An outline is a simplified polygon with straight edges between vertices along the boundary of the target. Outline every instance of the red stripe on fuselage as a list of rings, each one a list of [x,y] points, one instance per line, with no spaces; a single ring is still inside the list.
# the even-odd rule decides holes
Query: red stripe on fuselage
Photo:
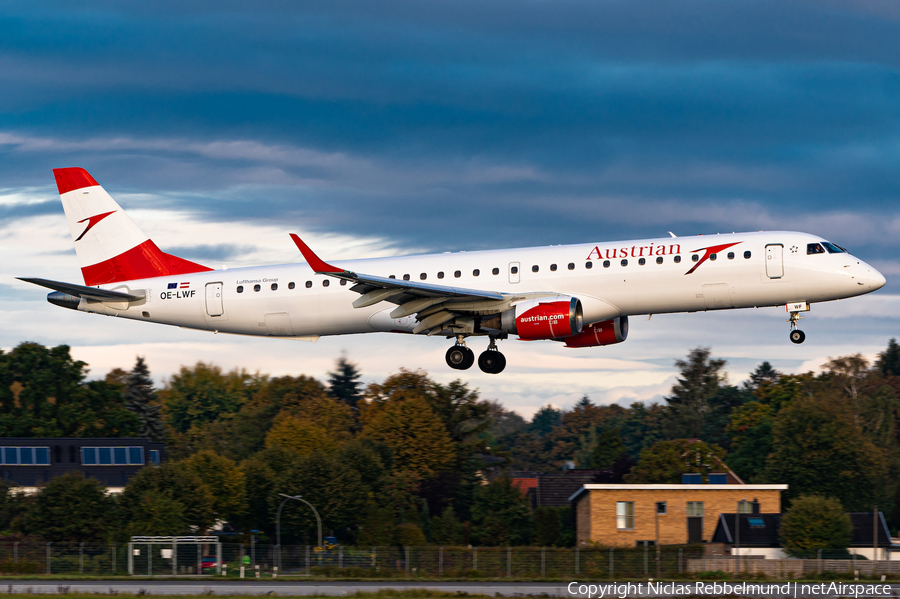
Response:
[[[147,240],[139,245],[111,259],[89,266],[82,268],[85,285],[92,286],[123,281],[210,271],[214,269],[179,258],[161,251],[152,240]]]
[[[85,169],[78,167],[53,169],[54,174],[60,195],[78,189],[99,185],[89,173]]]

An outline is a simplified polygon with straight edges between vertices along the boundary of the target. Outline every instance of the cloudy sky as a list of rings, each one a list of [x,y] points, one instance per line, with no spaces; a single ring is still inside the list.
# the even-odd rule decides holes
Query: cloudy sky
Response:
[[[26,341],[70,345],[97,377],[144,354],[158,380],[199,359],[268,373],[324,375],[344,351],[371,382],[403,367],[424,369],[441,382],[458,377],[527,416],[545,402],[568,407],[584,393],[600,403],[659,400],[673,383],[673,361],[700,344],[728,360],[731,379],[738,382],[763,359],[790,373],[815,368],[830,356],[859,352],[872,356],[900,331],[900,258],[900,7],[892,0],[790,2],[645,0],[601,1],[422,1],[180,2],[0,2],[0,348]],[[626,344],[570,351],[554,343],[503,342],[510,367],[500,376],[448,370],[443,360],[445,340],[386,335],[323,339],[316,343],[230,337],[75,313],[46,304],[44,291],[13,279],[25,275],[80,282],[79,268],[50,170],[62,166],[85,166],[164,250],[215,267],[301,261],[287,233],[300,233],[327,259],[493,248],[767,229],[796,229],[825,236],[882,270],[889,284],[876,295],[815,307],[802,324],[809,338],[803,346],[790,345],[783,311],[772,309],[634,319]]]

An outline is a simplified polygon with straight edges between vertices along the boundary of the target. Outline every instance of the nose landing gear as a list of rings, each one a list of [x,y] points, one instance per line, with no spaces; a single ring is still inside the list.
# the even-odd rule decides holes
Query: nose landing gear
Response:
[[[457,338],[457,343],[446,351],[445,359],[447,363],[451,368],[459,370],[465,370],[471,367],[475,360],[474,352],[465,346],[464,336],[460,334]]]
[[[804,342],[806,337],[805,333],[797,328],[799,319],[803,319],[799,312],[809,311],[809,304],[806,302],[798,302],[785,305],[790,315],[788,321],[790,324],[790,331],[789,338],[792,343],[796,344],[800,344]]]
[[[479,368],[484,372],[490,374],[498,374],[504,370],[506,365],[506,361],[505,357],[497,348],[495,338],[491,337],[489,347],[479,356],[478,361]]]

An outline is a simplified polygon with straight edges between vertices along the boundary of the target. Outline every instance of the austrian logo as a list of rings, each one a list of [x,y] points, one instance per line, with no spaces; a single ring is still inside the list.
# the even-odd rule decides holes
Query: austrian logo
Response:
[[[87,225],[85,229],[81,234],[75,241],[76,242],[80,241],[84,237],[86,233],[101,221],[108,216],[114,213],[116,211],[112,211],[100,214],[89,217],[78,222],[79,224],[87,222]]]
[[[653,243],[647,246],[636,246],[617,248],[606,248],[602,249],[595,245],[585,260],[589,261],[595,259],[637,258],[657,257],[671,255],[677,256],[676,262],[680,261],[681,249],[680,244],[657,244]],[[709,260],[711,256],[743,242],[733,242],[735,243],[722,244],[694,250],[690,253],[696,254],[700,252],[704,252],[697,261],[684,275],[692,274],[700,265]]]

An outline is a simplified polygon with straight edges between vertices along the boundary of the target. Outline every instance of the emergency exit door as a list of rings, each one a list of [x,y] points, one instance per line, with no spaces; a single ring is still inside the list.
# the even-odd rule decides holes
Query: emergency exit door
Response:
[[[779,244],[766,245],[766,271],[769,278],[773,279],[782,278],[784,273],[783,264],[783,245]]]
[[[207,314],[212,317],[221,316],[224,312],[223,308],[222,293],[222,283],[210,283],[206,285],[206,304]]]

